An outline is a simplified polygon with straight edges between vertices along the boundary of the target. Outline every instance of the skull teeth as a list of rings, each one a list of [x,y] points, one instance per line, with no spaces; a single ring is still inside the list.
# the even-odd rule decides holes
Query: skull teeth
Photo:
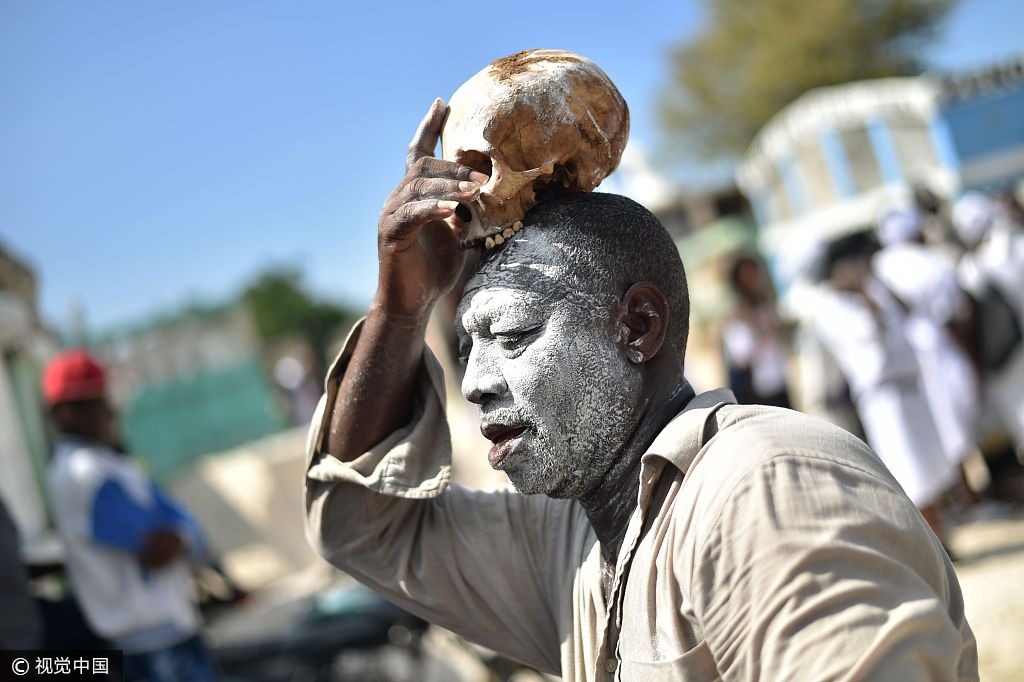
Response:
[[[459,241],[459,246],[461,250],[482,246],[489,250],[501,245],[512,238],[516,234],[523,229],[523,225],[522,221],[517,221],[512,224],[503,228],[494,228],[487,234],[481,236],[470,238],[465,238]]]

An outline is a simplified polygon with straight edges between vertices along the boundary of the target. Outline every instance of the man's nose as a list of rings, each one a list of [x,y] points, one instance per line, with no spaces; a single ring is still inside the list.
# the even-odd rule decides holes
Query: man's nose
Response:
[[[471,355],[462,384],[462,393],[467,400],[478,405],[482,405],[494,398],[502,396],[509,390],[501,373],[493,362],[483,361],[475,350]]]

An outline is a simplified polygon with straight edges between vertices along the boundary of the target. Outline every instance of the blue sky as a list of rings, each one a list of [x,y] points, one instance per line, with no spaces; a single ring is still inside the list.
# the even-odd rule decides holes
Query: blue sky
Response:
[[[520,4],[516,15],[504,4],[407,3],[277,2],[226,0],[215,2],[59,2],[55,0],[0,0],[0,242],[33,265],[39,277],[43,315],[54,325],[66,326],[73,302],[84,307],[91,327],[99,328],[171,309],[189,299],[219,299],[229,295],[268,263],[303,267],[315,291],[362,307],[372,294],[376,276],[375,224],[383,199],[402,175],[405,146],[423,112],[435,96],[448,97],[460,83],[495,58],[531,47],[557,47],[588,55],[613,78],[631,107],[633,139],[650,148],[658,143],[654,107],[669,45],[701,28],[697,3],[673,1]],[[1006,57],[1021,49],[1024,3],[1016,0],[963,0],[930,58],[937,68],[963,68]]]

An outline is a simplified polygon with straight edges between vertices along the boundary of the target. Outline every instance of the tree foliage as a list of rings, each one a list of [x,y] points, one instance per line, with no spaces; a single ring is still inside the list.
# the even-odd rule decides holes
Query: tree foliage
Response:
[[[763,124],[782,108],[810,89],[861,79],[917,74],[923,70],[922,50],[935,36],[956,0],[705,0],[707,27],[703,32],[676,47],[670,55],[671,82],[661,95],[660,110],[663,126],[674,146],[707,160],[741,154]]]
[[[343,325],[353,322],[356,316],[344,307],[333,303],[318,300],[306,290],[301,273],[294,268],[276,267],[262,272],[243,290],[242,297],[252,314],[258,333],[265,339],[272,340],[286,335],[297,334],[307,338],[319,356],[323,357],[329,342]]]

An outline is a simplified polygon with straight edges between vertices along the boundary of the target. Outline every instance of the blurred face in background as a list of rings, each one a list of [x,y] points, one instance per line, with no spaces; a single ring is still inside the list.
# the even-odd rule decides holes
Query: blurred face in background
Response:
[[[745,260],[738,266],[737,277],[737,283],[741,293],[748,298],[753,299],[758,299],[763,296],[765,287],[760,267],[754,260]]]
[[[829,281],[833,288],[840,291],[855,293],[862,291],[865,279],[868,273],[869,267],[868,261],[864,258],[858,257],[848,257],[839,260],[831,267]]]
[[[62,432],[100,442],[112,447],[119,447],[120,441],[115,412],[105,397],[61,402],[52,407],[52,411],[55,421]]]

